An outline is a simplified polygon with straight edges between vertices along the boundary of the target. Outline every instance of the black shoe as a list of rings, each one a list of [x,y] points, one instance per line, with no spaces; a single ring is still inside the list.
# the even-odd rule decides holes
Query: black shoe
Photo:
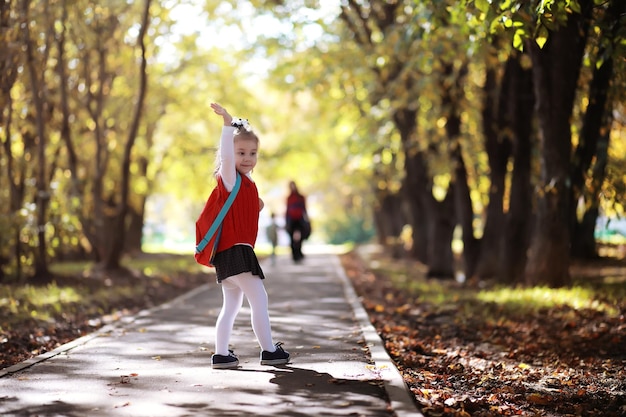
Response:
[[[276,352],[262,351],[261,356],[260,365],[278,365],[287,364],[290,358],[290,354],[282,348],[282,342],[278,342],[275,346],[276,346]]]
[[[238,366],[239,362],[237,357],[232,350],[229,350],[229,355],[225,355],[213,354],[211,360],[213,369],[226,369],[235,368]]]

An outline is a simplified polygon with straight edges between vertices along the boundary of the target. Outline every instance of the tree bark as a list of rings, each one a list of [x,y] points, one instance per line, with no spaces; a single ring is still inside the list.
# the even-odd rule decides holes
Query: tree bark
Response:
[[[399,132],[405,156],[405,176],[402,188],[408,211],[408,219],[412,232],[412,246],[409,251],[411,257],[427,264],[427,257],[428,237],[426,225],[428,221],[428,213],[424,206],[425,197],[429,192],[427,188],[430,181],[427,177],[427,172],[422,154],[418,149],[418,142],[416,137],[417,119],[417,111],[404,108],[396,111],[393,115],[393,120]]]
[[[431,195],[429,196],[428,210],[429,216],[428,233],[428,276],[443,279],[453,279],[455,276],[455,268],[454,255],[452,249],[452,242],[454,231],[456,225],[455,214],[454,196],[455,196],[454,184],[452,181],[443,201],[439,202]]]
[[[487,68],[484,89],[484,99],[482,115],[483,132],[485,139],[485,148],[488,159],[490,188],[489,189],[489,200],[485,212],[485,223],[481,240],[481,247],[480,256],[476,270],[476,276],[480,279],[490,279],[497,275],[498,267],[502,248],[501,244],[505,220],[503,204],[505,192],[505,181],[507,173],[507,166],[511,152],[511,140],[508,132],[512,130],[508,116],[507,107],[509,102],[516,98],[511,93],[512,75],[510,70],[512,57],[507,62],[499,85],[495,68],[487,63]]]
[[[72,176],[72,186],[73,194],[78,196],[82,195],[78,173],[78,158],[71,133],[70,124],[71,113],[69,103],[68,82],[67,67],[65,55],[65,44],[66,26],[68,18],[68,9],[67,0],[63,0],[62,5],[62,16],[60,22],[61,29],[57,36],[57,73],[59,77],[60,108],[62,113],[61,124],[61,138],[64,142],[68,153],[68,168]]]
[[[442,100],[443,114],[447,119],[445,128],[449,144],[449,153],[451,169],[451,183],[450,187],[453,194],[454,210],[452,217],[454,226],[461,225],[463,248],[463,267],[465,276],[470,278],[474,275],[480,251],[480,240],[476,239],[474,232],[474,216],[467,171],[462,152],[462,146],[460,141],[461,129],[461,118],[460,113],[461,103],[464,97],[463,83],[467,74],[467,63],[463,63],[459,70],[455,73],[453,64],[448,63],[444,65],[444,76],[441,80]],[[450,264],[454,271],[454,261]],[[452,236],[449,244],[452,245]]]
[[[374,214],[376,221],[379,242],[389,253],[393,258],[397,259],[404,258],[405,252],[400,237],[403,228],[406,223],[406,219],[402,208],[404,199],[399,193],[393,194],[385,192],[385,195],[378,198],[380,206],[375,210]]]
[[[588,23],[586,14],[570,14],[566,25],[557,31],[551,33],[543,49],[539,48],[534,41],[529,43],[533,65],[534,83],[537,101],[537,111],[541,144],[541,177],[537,193],[537,217],[526,270],[526,283],[530,285],[545,284],[554,287],[570,285],[571,279],[569,274],[571,237],[569,229],[570,209],[570,170],[571,140],[570,121],[584,49],[587,37]],[[589,4],[581,4],[582,9],[589,13]]]
[[[510,69],[515,73],[510,78],[514,80],[510,95],[514,98],[510,112],[511,116],[511,126],[513,133],[512,150],[513,170],[511,176],[509,207],[505,217],[504,233],[502,233],[500,260],[498,266],[498,280],[504,284],[522,283],[524,276],[524,272],[527,260],[527,251],[530,243],[533,200],[531,181],[532,161],[534,114],[534,98],[532,76],[532,71],[521,66],[519,60]]]
[[[47,256],[47,242],[45,234],[47,219],[47,209],[50,199],[50,194],[48,188],[46,172],[46,134],[45,129],[43,88],[38,77],[38,71],[35,65],[34,48],[29,29],[29,0],[22,0],[22,11],[27,23],[23,24],[23,38],[26,54],[26,62],[30,80],[32,97],[35,108],[35,115],[37,138],[38,155],[37,190],[35,199],[37,210],[37,250],[35,254],[35,271],[31,281],[39,283],[46,283],[51,281]]]
[[[135,209],[135,207],[129,207],[127,216],[128,218],[128,226],[126,234],[125,244],[123,250],[123,252],[132,256],[142,254],[142,243],[144,220],[145,196],[139,196],[140,201],[139,204],[139,209]]]
[[[601,185],[606,175],[605,171],[612,116],[612,109],[608,102],[609,90],[614,74],[614,53],[609,53],[605,44],[601,44],[597,56],[597,60],[602,60],[599,67],[595,67],[588,94],[589,104],[584,114],[579,143],[575,150],[572,165],[572,187],[570,204],[574,207],[581,198],[584,202],[584,209],[582,219],[578,220],[576,211],[572,209],[571,218],[572,248],[571,255],[576,258],[591,259],[598,256],[595,237],[595,226],[599,211],[599,194]],[[618,32],[620,28],[620,18],[626,11],[626,2],[620,1],[612,1],[606,11],[599,26],[604,29],[603,37],[613,48],[618,41]],[[593,166],[590,185],[586,185],[587,174]]]
[[[466,166],[464,160],[460,143],[457,143],[452,150],[451,158],[454,166],[453,180],[453,186],[455,206],[455,223],[461,225],[463,245],[463,271],[466,278],[474,277],[481,249],[481,241],[474,236],[474,215],[469,186]]]
[[[586,187],[585,182],[586,175],[590,168],[594,157],[599,156],[596,160],[597,167],[593,171],[592,184],[601,184],[605,174],[604,169],[599,163],[607,160],[598,154],[598,144],[601,136],[605,136],[608,143],[609,134],[602,135],[601,130],[605,126],[602,122],[606,119],[607,107],[607,92],[612,74],[613,62],[611,58],[595,70],[589,93],[589,105],[585,114],[579,143],[575,150],[571,173],[572,185],[570,200],[571,207],[575,208],[580,198],[584,200],[584,210],[580,222],[577,217],[577,212],[574,208],[570,214],[570,225],[572,237],[571,255],[575,258],[592,259],[597,257],[597,251],[594,233],[595,229],[595,221],[598,215],[598,199],[599,187]],[[599,150],[606,152],[606,148]]]
[[[150,19],[150,10],[151,0],[145,0],[140,31],[138,37],[138,42],[141,52],[140,75],[140,83],[131,126],[127,137],[122,164],[121,180],[121,190],[119,208],[114,226],[114,238],[111,243],[112,245],[104,264],[104,270],[114,270],[120,268],[120,263],[124,247],[127,227],[127,215],[129,206],[131,153],[138,134],[139,126],[142,118],[143,110],[143,106],[147,92],[147,63],[145,39]]]
[[[8,190],[9,204],[3,208],[1,214],[13,218],[14,214],[22,207],[24,196],[24,177],[15,165],[15,156],[12,149],[12,143],[13,101],[11,95],[11,91],[16,82],[21,64],[20,55],[21,45],[19,41],[20,34],[19,23],[15,16],[11,2],[0,2],[0,27],[5,28],[0,34],[0,126],[4,126],[2,144],[6,163],[4,165]],[[21,278],[22,273],[21,260],[22,251],[20,239],[20,225],[11,221],[10,228],[2,239],[2,246],[6,245],[7,251],[0,253],[0,283],[6,279],[5,267],[14,262],[17,277]]]
[[[415,146],[410,146],[407,144],[404,149],[405,157],[405,177],[403,183],[402,190],[408,213],[408,222],[411,226],[412,236],[412,245],[409,251],[410,257],[427,265],[429,258],[428,249],[431,240],[429,232],[432,212],[430,202],[432,198],[432,180],[428,174],[426,164],[423,153],[418,151]]]

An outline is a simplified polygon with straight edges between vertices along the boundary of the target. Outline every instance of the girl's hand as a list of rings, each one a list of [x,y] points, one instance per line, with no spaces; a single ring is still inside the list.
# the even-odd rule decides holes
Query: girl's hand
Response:
[[[215,113],[223,117],[224,122],[224,126],[231,126],[232,118],[232,117],[225,108],[223,108],[220,104],[216,103],[211,103],[210,105],[212,109],[213,109]]]

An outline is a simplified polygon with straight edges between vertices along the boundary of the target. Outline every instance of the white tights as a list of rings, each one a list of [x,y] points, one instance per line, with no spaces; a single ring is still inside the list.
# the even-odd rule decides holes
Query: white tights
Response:
[[[222,308],[216,323],[216,344],[215,353],[221,355],[228,355],[229,342],[235,319],[243,303],[244,294],[251,308],[251,324],[259,344],[263,350],[273,352],[275,348],[272,337],[268,308],[268,297],[263,282],[258,276],[253,276],[249,271],[229,277],[221,282],[223,298]]]

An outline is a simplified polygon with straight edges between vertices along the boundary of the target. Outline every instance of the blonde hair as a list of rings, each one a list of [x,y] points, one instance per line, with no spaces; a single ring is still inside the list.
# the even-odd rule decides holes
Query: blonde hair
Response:
[[[243,128],[235,128],[233,140],[235,143],[239,140],[253,141],[258,146],[260,145],[260,141],[258,137],[254,131]],[[218,175],[221,164],[220,160],[221,154],[220,155],[221,150],[219,147],[216,152],[215,159],[215,168],[213,174],[215,177]]]
[[[239,139],[246,140],[250,140],[255,142],[257,146],[261,143],[258,137],[254,131],[241,128],[236,128],[234,134],[234,139],[235,141]]]

